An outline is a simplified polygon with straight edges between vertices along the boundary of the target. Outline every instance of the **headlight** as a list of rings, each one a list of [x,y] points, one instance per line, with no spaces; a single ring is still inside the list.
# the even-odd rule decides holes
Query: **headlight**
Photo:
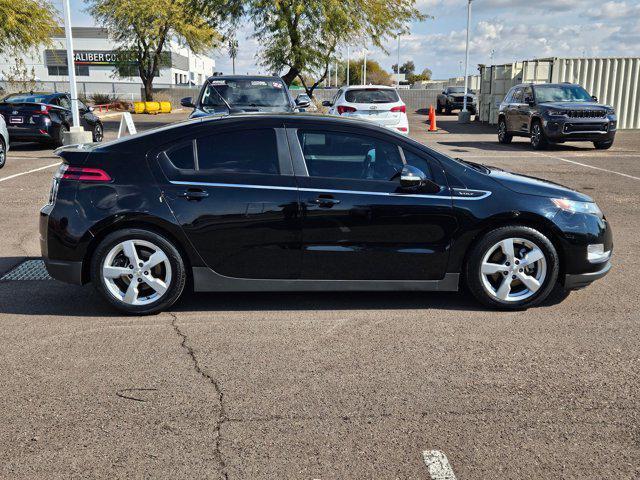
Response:
[[[612,107],[607,107],[606,111],[607,115],[615,115],[615,109]]]
[[[548,110],[548,115],[553,116],[566,116],[566,112],[562,110]]]
[[[571,213],[575,213],[592,214],[602,218],[603,214],[597,205],[593,202],[584,202],[576,201],[565,199],[554,198],[551,199],[555,206],[563,210]]]

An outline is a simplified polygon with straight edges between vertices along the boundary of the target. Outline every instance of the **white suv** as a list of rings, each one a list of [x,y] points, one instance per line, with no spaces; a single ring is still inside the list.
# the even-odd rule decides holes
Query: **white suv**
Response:
[[[324,106],[330,107],[329,114],[368,120],[405,135],[409,134],[409,127],[405,104],[400,98],[395,88],[387,86],[371,85],[341,87],[332,100],[323,102]]]

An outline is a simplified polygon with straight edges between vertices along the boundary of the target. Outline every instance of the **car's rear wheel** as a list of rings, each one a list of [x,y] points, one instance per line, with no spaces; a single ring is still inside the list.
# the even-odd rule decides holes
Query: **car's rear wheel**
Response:
[[[548,144],[548,140],[545,133],[540,121],[536,120],[531,127],[531,143],[532,147],[536,150],[543,150],[547,148]]]
[[[100,122],[98,122],[94,125],[93,130],[93,141],[96,142],[102,142],[104,137],[103,126]]]
[[[508,144],[512,142],[513,136],[507,132],[507,127],[506,122],[504,118],[500,118],[498,122],[498,137],[499,143],[504,144]]]
[[[69,129],[65,124],[61,124],[58,128],[56,132],[56,134],[53,139],[53,143],[57,146],[62,146],[64,143],[64,134],[69,131]]]
[[[488,306],[503,309],[520,309],[534,306],[544,301],[557,286],[559,267],[559,260],[557,252],[551,241],[544,235],[533,228],[522,226],[508,226],[495,229],[482,237],[471,250],[465,268],[465,277],[468,288],[479,301]]]
[[[7,154],[6,147],[5,143],[3,139],[0,139],[0,169],[3,168],[6,162],[6,156]]]
[[[596,142],[592,142],[594,143],[594,147],[599,150],[605,150],[611,148],[613,144],[613,140],[609,140],[611,141]]]
[[[157,313],[173,305],[178,299],[184,290],[186,279],[184,262],[177,248],[165,237],[155,232],[141,229],[123,229],[108,235],[97,247],[92,258],[91,267],[91,278],[96,289],[112,306],[128,314],[143,315]]]

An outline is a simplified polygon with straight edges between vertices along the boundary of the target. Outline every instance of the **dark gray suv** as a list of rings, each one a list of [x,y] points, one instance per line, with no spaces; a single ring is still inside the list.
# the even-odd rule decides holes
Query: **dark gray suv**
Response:
[[[500,143],[509,144],[514,136],[522,136],[531,138],[531,144],[534,149],[544,149],[551,143],[562,143],[568,141],[592,141],[596,149],[609,149],[613,144],[616,131],[617,120],[614,108],[610,106],[599,104],[596,97],[592,96],[580,85],[568,83],[559,84],[523,84],[513,87],[500,105],[498,116],[498,138]]]

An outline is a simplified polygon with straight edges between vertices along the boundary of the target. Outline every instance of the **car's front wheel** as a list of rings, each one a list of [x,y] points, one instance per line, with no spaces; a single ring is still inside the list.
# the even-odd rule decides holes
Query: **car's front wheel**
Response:
[[[523,226],[506,226],[490,231],[481,238],[471,250],[465,268],[465,277],[467,286],[473,295],[482,303],[495,308],[508,309],[520,309],[534,306],[544,301],[557,286],[559,267],[559,258],[553,243],[542,233],[532,228]]]
[[[101,241],[94,253],[91,264],[91,279],[98,292],[114,307],[128,314],[144,315],[157,313],[173,305],[183,292],[186,280],[186,273],[183,259],[175,246],[163,236],[155,232],[141,229],[123,229],[110,234]]]
[[[613,140],[609,140],[611,141],[595,142],[594,143],[594,147],[599,150],[605,150],[611,148],[613,144]]]
[[[102,142],[104,137],[103,126],[101,122],[96,122],[96,124],[94,125],[92,134],[94,143],[95,142]]]
[[[6,146],[4,140],[0,139],[0,169],[3,168],[6,162],[6,157],[7,153],[6,150]]]
[[[532,124],[530,133],[531,139],[531,146],[536,150],[543,150],[547,148],[548,144],[548,140],[545,133],[540,121],[536,121]]]
[[[504,118],[500,118],[498,122],[498,137],[499,143],[504,144],[508,144],[512,142],[513,136],[508,133],[506,122]]]

